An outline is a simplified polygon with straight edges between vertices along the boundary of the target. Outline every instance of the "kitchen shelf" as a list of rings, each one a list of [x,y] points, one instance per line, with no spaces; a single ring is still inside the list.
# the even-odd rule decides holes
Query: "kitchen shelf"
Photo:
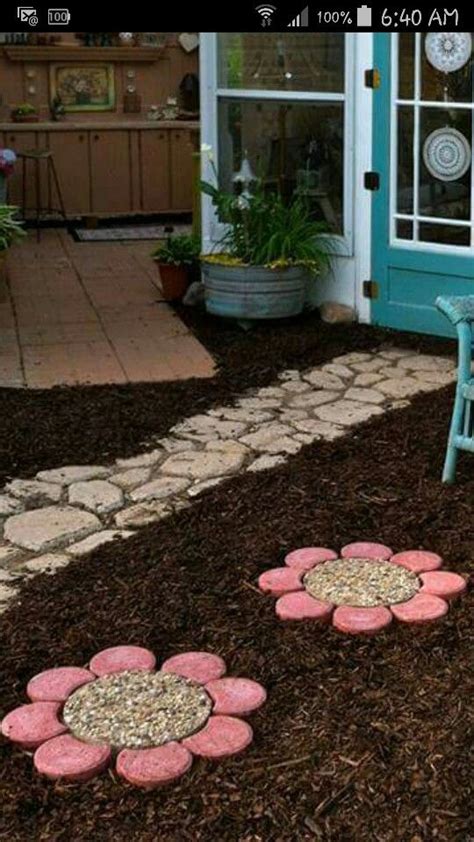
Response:
[[[154,62],[164,58],[164,47],[153,48],[143,47],[112,47],[54,46],[16,46],[12,45],[3,47],[4,54],[12,61],[35,62],[43,61],[47,62],[110,61],[131,63],[136,62]]]

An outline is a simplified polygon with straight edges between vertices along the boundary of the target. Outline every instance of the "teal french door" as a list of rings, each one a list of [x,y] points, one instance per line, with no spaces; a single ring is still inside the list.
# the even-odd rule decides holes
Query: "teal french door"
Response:
[[[373,194],[372,219],[372,279],[378,283],[378,296],[371,301],[371,319],[373,323],[404,330],[452,336],[449,324],[436,310],[434,302],[438,295],[474,295],[474,181],[472,159],[474,107],[472,39],[469,33],[453,33],[464,37],[450,42],[445,34],[434,37],[416,33],[398,35],[378,34],[374,35],[374,67],[380,72],[380,86],[373,91],[373,169],[380,174],[380,189]],[[453,50],[457,50],[457,60],[453,59]]]

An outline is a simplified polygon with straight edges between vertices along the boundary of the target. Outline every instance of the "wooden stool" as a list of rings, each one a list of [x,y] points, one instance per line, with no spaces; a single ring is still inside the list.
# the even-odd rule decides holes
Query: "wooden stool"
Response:
[[[436,303],[437,308],[445,315],[456,328],[458,336],[458,371],[456,392],[446,454],[442,480],[446,483],[453,483],[455,479],[456,464],[459,450],[468,451],[474,453],[474,446],[472,404],[474,400],[474,378],[471,371],[472,353],[472,325],[474,321],[474,296],[442,296],[437,298]]]
[[[34,149],[21,152],[18,153],[18,157],[22,159],[22,210],[23,218],[26,219],[27,210],[34,210],[36,219],[37,239],[40,240],[40,221],[42,216],[48,215],[54,212],[58,212],[62,215],[63,219],[67,222],[66,214],[61,190],[52,152],[48,149],[38,150]],[[52,207],[49,201],[45,207],[42,203],[41,178],[40,166],[42,161],[46,161],[47,167],[47,173],[52,177],[58,198],[59,208]],[[36,207],[28,208],[26,202],[26,185],[27,161],[34,161],[34,167],[35,186],[36,200]],[[48,189],[48,196],[50,200],[50,192]]]

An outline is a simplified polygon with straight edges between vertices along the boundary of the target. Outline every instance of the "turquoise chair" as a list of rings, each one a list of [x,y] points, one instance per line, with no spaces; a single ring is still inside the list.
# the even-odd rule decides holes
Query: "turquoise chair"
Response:
[[[457,385],[442,479],[446,483],[454,483],[458,452],[462,450],[474,453],[474,446],[472,410],[472,403],[474,399],[474,378],[471,372],[472,350],[472,325],[474,321],[474,295],[470,296],[441,296],[436,299],[436,306],[450,321],[455,326],[458,337],[458,366]]]

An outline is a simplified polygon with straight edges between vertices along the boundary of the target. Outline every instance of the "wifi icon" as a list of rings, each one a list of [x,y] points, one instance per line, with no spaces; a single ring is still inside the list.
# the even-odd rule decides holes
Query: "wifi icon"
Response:
[[[262,27],[266,27],[270,25],[272,16],[276,9],[273,5],[267,4],[263,4],[256,7],[256,10],[262,19],[261,23]]]

